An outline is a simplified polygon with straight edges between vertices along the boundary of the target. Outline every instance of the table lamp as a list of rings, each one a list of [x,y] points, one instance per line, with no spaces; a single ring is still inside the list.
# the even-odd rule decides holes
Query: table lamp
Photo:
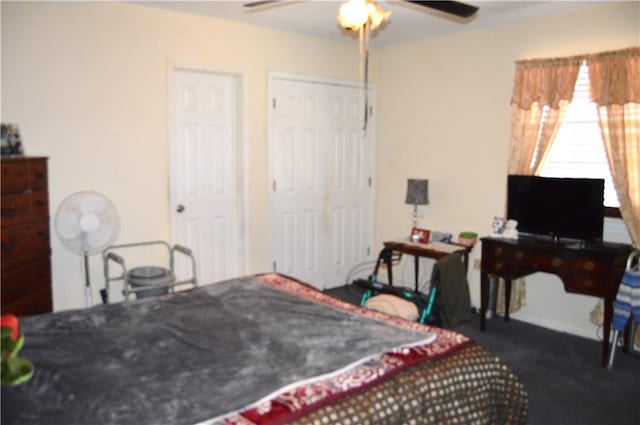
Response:
[[[406,198],[405,203],[414,205],[413,219],[413,227],[416,228],[417,226],[417,218],[418,220],[417,211],[418,205],[429,205],[428,196],[428,179],[408,179],[407,190]]]

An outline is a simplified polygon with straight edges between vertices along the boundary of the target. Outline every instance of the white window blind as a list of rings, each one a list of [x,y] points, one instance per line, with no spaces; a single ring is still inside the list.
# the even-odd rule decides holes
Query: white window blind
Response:
[[[589,98],[589,78],[587,65],[583,64],[580,69],[572,101],[568,109],[567,113],[540,173],[541,176],[552,177],[572,177],[605,178],[605,187],[604,206],[618,208],[619,206],[606,156],[601,130],[598,123],[598,114],[596,105]]]

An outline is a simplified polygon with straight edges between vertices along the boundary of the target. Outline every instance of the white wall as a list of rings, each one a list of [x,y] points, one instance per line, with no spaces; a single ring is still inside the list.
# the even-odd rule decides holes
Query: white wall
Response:
[[[349,38],[342,43],[322,40],[131,4],[110,2],[8,2],[2,1],[2,122],[19,123],[27,155],[48,155],[50,170],[50,204],[52,215],[65,196],[80,190],[96,190],[109,196],[118,207],[123,224],[118,243],[170,238],[168,167],[168,106],[167,95],[169,64],[174,63],[240,74],[243,80],[246,99],[244,123],[248,176],[248,202],[250,243],[247,274],[267,271],[267,169],[267,77],[270,70],[348,80],[357,78],[356,46]],[[52,228],[52,247],[54,306],[56,310],[84,306],[82,259],[62,248]],[[91,276],[95,289],[103,287],[102,262],[98,255],[91,258]]]
[[[488,236],[493,215],[504,216],[508,146],[510,127],[510,99],[516,60],[565,56],[630,47],[640,43],[640,2],[613,2],[582,10],[439,38],[424,42],[380,49],[373,52],[374,70],[373,75],[378,87],[379,122],[377,174],[378,178],[376,235],[378,242],[407,234],[411,225],[412,207],[404,204],[407,178],[428,178],[430,182],[430,206],[420,207],[422,227],[456,233],[468,229]],[[566,294],[559,279],[551,275],[537,274],[529,278],[527,306],[513,317],[595,338],[596,329],[589,321],[589,314],[597,299],[590,297]],[[479,306],[479,271],[471,269],[469,277],[473,302]],[[403,274],[413,282],[412,267]],[[480,256],[480,246],[475,246],[472,257]]]

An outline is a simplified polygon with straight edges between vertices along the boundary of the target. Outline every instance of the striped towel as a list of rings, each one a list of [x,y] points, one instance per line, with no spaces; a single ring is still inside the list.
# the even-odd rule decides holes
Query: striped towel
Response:
[[[627,270],[624,275],[617,294],[616,300],[614,301],[613,326],[614,330],[623,331],[631,314],[633,314],[636,323],[640,323],[640,271]]]

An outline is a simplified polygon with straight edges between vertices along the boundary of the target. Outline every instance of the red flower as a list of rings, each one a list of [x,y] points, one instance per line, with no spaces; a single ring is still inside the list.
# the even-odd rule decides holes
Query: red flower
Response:
[[[1,315],[0,322],[0,328],[10,328],[12,332],[11,333],[11,338],[15,341],[18,339],[20,334],[19,329],[19,324],[18,319],[15,315],[11,314]]]

